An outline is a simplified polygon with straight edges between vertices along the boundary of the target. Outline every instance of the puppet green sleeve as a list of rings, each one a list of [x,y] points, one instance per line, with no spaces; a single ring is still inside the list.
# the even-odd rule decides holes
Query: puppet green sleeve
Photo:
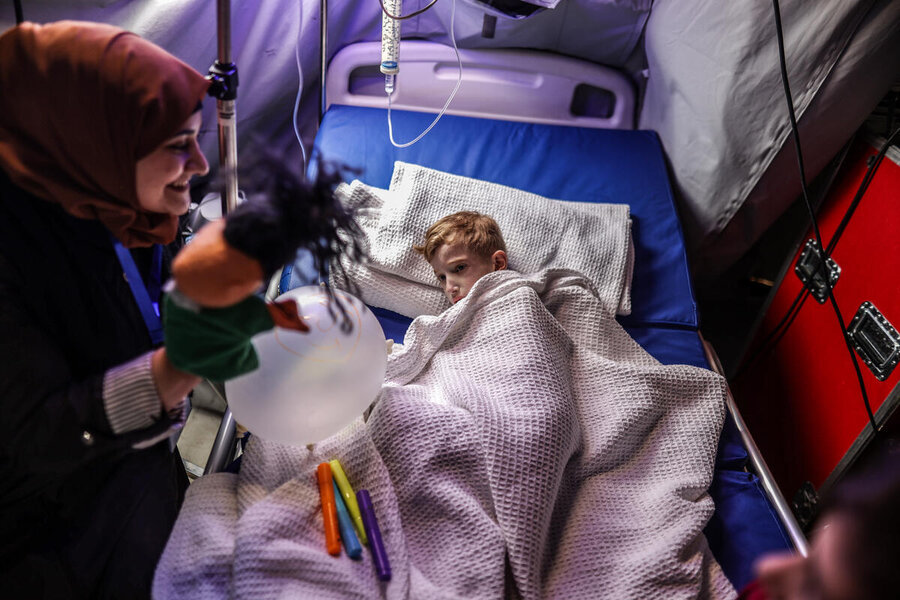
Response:
[[[166,352],[173,365],[179,369],[218,382],[235,378],[259,367],[259,358],[250,340],[253,336],[274,326],[274,321],[266,308],[264,300],[254,295],[226,308],[187,307],[186,303],[175,301],[171,293],[164,296],[163,315]]]

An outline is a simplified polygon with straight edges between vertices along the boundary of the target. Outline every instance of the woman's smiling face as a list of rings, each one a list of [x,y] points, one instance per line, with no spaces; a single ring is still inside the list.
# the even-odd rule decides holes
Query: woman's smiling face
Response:
[[[202,175],[208,172],[209,166],[198,145],[198,137],[202,117],[200,111],[196,111],[184,122],[175,135],[168,139],[152,152],[137,162],[136,171],[136,189],[139,206],[144,210],[151,212],[178,215],[184,214],[190,206],[190,180],[193,175]]]

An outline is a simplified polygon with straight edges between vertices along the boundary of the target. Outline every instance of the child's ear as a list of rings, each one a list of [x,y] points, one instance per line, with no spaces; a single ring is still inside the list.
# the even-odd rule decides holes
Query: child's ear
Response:
[[[506,253],[502,250],[498,250],[491,256],[494,271],[507,269],[507,257]]]

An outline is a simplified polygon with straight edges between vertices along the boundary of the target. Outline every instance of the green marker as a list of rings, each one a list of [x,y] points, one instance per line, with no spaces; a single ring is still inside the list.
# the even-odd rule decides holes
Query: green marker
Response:
[[[354,528],[361,542],[367,545],[368,543],[361,512],[353,489],[350,484],[340,463],[336,458],[329,462],[334,480],[339,490],[349,512],[353,522]]]

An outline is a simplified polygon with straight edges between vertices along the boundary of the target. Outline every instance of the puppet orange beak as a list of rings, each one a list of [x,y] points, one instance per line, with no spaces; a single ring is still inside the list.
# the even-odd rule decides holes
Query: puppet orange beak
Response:
[[[298,309],[298,305],[296,301],[288,299],[265,304],[276,326],[308,333],[309,328],[299,314]]]

